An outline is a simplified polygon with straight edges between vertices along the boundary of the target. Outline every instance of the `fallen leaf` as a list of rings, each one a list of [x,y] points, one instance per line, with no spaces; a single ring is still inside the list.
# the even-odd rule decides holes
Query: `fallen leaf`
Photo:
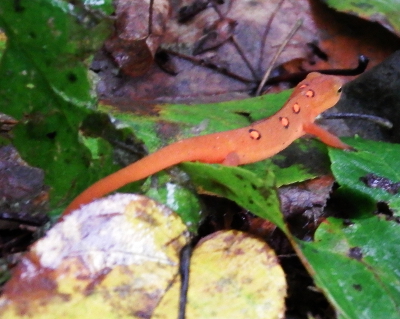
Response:
[[[347,139],[346,143],[356,148],[357,152],[338,152],[333,149],[329,149],[329,153],[332,161],[332,171],[341,187],[345,190],[351,188],[363,197],[357,205],[361,206],[369,201],[374,202],[385,202],[393,212],[394,216],[400,216],[400,195],[397,191],[393,193],[381,187],[372,187],[366,184],[362,179],[368,174],[374,174],[391,181],[396,184],[400,182],[399,163],[400,146],[397,144],[378,142],[359,139]]]
[[[132,318],[150,318],[154,308],[177,274],[180,248],[188,241],[186,229],[179,217],[167,208],[143,196],[123,194],[117,194],[87,205],[67,216],[52,228],[45,237],[38,241],[15,269],[13,276],[4,288],[4,292],[0,300],[0,317],[10,319],[25,316],[32,318],[119,318],[128,315]]]
[[[286,285],[285,275],[279,263],[273,250],[263,241],[248,234],[233,230],[218,232],[203,238],[195,248],[191,259],[188,296],[188,302],[186,306],[186,318],[216,318],[283,318],[285,309]],[[180,282],[176,279],[173,285],[163,298],[152,317],[158,319],[177,318],[177,314]]]
[[[133,77],[145,74],[153,63],[155,54],[160,44],[169,15],[169,0],[163,0],[147,1],[139,0],[134,1],[128,0],[120,0],[115,2],[116,10],[116,14],[115,33],[105,43],[105,48],[112,56],[120,69],[125,73]]]
[[[382,218],[369,214],[359,219],[355,218],[349,223],[344,223],[341,219],[330,218],[320,226],[316,233],[314,242],[304,242],[295,240],[304,255],[303,262],[312,274],[316,283],[324,292],[342,318],[356,319],[361,318],[381,318],[394,319],[399,318],[400,300],[400,277],[398,269],[400,252],[398,243],[400,239],[400,229],[398,223],[391,221],[387,221]]]
[[[4,146],[0,148],[0,185],[5,185],[8,187],[0,187],[0,198],[4,198],[10,206],[16,202],[20,202],[22,206],[26,202],[34,201],[35,197],[40,196],[45,191],[44,180],[44,172],[40,169],[28,166],[28,164],[24,161],[20,157],[16,149],[9,145],[10,146]],[[21,206],[19,206],[18,211],[21,211]]]
[[[285,217],[288,218],[308,212],[318,217],[322,213],[330,194],[334,180],[332,176],[323,176],[318,178],[294,185],[279,188],[282,211]]]
[[[167,73],[153,63],[144,75],[133,78],[116,76],[115,68],[110,66],[106,55],[99,54],[96,59],[104,64],[99,71],[101,78],[98,88],[99,96],[115,105],[123,103],[130,104],[132,110],[143,105],[136,102],[212,102],[247,98],[258,84],[271,63],[279,47],[284,41],[297,21],[302,20],[302,25],[283,51],[274,65],[274,76],[283,71],[279,66],[295,60],[296,66],[290,70],[307,70],[353,68],[357,65],[358,55],[363,54],[370,58],[369,68],[374,66],[400,47],[400,40],[393,34],[376,24],[352,16],[337,12],[321,2],[304,0],[296,1],[247,1],[231,0],[220,4],[200,0],[192,2],[182,0],[171,2],[171,11],[159,49],[164,51],[164,57],[172,66]],[[180,12],[185,9],[192,11],[189,20],[182,24]],[[195,56],[203,46],[202,53]],[[210,32],[210,26],[214,26],[214,31]],[[220,23],[225,31],[221,32]],[[234,28],[228,27],[235,24]]]
[[[398,0],[393,0],[383,1],[377,0],[361,1],[357,1],[327,0],[326,3],[331,6],[343,12],[349,13],[380,24],[389,30],[400,36],[400,14],[398,8]]]

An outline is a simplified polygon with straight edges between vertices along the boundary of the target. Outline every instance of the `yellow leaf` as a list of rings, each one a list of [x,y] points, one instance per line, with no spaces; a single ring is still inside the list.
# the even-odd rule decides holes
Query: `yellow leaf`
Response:
[[[204,238],[194,250],[191,261],[188,301],[186,312],[186,319],[217,318],[267,318],[271,319],[278,318],[283,318],[285,309],[284,305],[287,287],[284,273],[278,262],[274,252],[265,242],[248,234],[233,230],[216,233]],[[172,287],[166,294],[151,319],[166,319],[177,318],[180,282],[178,277]]]
[[[179,217],[167,208],[143,196],[123,194],[118,194],[99,200],[73,212],[57,224],[39,241],[31,249],[16,268],[12,278],[5,287],[0,302],[0,317],[9,319],[26,317],[38,319],[68,318],[84,319],[139,318],[149,317],[177,274],[179,261],[179,252],[188,240],[186,228]]]

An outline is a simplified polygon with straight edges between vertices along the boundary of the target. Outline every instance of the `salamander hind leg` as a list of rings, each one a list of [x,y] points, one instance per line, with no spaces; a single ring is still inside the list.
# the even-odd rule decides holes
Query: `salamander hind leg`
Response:
[[[223,165],[230,166],[238,166],[240,164],[240,160],[239,156],[236,152],[232,152],[227,155],[222,163]]]

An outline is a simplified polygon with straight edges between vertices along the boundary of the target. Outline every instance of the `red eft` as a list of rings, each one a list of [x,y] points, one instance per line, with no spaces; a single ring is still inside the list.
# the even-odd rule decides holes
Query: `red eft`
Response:
[[[270,117],[256,122],[247,127],[185,139],[164,147],[159,150],[100,180],[92,185],[75,198],[65,210],[63,216],[78,208],[127,184],[147,177],[164,169],[185,161],[197,161],[207,163],[218,163],[233,166],[256,162],[271,157],[287,147],[295,140],[307,133],[318,137],[321,141],[330,146],[342,149],[350,149],[350,147],[342,142],[334,135],[314,123],[315,118],[321,113],[335,105],[339,100],[341,93],[342,81],[339,77],[312,72],[303,81],[298,84],[284,106],[276,113]]]

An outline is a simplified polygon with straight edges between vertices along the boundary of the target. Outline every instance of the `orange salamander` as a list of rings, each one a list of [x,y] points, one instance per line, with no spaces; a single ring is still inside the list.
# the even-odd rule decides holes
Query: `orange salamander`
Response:
[[[129,183],[140,180],[169,167],[185,161],[197,161],[207,163],[218,163],[233,166],[256,162],[271,157],[287,147],[294,141],[307,133],[318,137],[321,141],[330,146],[342,149],[351,149],[348,145],[344,144],[340,139],[314,123],[315,118],[321,113],[335,105],[339,100],[341,93],[342,82],[339,77],[312,72],[302,81],[296,87],[286,103],[279,111],[272,116],[254,123],[247,127],[185,139],[164,147],[159,150],[100,180],[92,185],[75,198],[62,214],[65,215],[85,204],[116,190]]]

